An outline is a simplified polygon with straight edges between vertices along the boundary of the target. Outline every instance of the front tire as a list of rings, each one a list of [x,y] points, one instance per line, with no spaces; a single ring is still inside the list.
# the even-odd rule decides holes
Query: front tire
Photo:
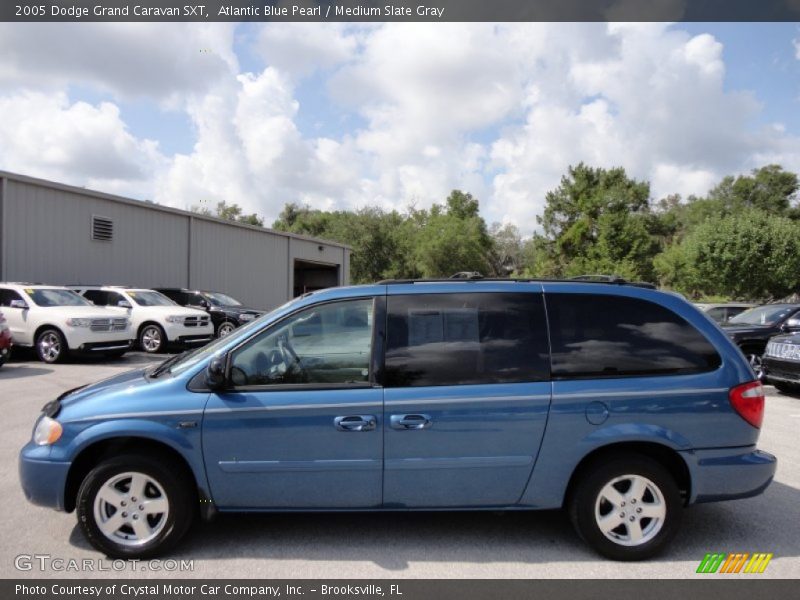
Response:
[[[194,483],[181,466],[162,457],[135,455],[124,455],[104,460],[86,476],[79,489],[76,510],[79,524],[86,538],[94,547],[114,559],[149,558],[163,553],[174,547],[187,532],[197,507],[194,499]]]
[[[674,478],[660,463],[646,456],[645,455],[615,455],[594,463],[580,474],[568,505],[570,517],[579,535],[598,553],[613,560],[630,561],[647,559],[661,552],[677,531],[682,514],[682,502],[679,490]]]
[[[167,341],[166,335],[163,329],[159,325],[150,323],[142,327],[139,333],[138,342],[140,348],[145,352],[151,354],[156,354],[161,352],[165,349]]]
[[[232,323],[227,320],[219,325],[217,332],[217,338],[223,338],[229,335],[235,330],[236,326]]]
[[[61,362],[69,351],[63,335],[58,329],[50,328],[40,332],[36,339],[36,349],[37,355],[41,361],[50,364]]]

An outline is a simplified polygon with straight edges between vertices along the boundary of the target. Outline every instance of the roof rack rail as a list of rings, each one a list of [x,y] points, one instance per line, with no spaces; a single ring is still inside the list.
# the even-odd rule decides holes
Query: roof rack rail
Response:
[[[484,279],[483,275],[477,271],[461,271],[451,275],[450,279],[470,280],[471,279]]]
[[[607,276],[580,276],[571,278],[467,278],[446,278],[390,279],[378,281],[378,285],[390,285],[430,283],[469,283],[492,282],[526,283],[547,282],[553,283],[564,282],[599,284],[626,285],[649,289],[657,289],[654,284],[646,282],[634,282],[628,281],[621,277]]]

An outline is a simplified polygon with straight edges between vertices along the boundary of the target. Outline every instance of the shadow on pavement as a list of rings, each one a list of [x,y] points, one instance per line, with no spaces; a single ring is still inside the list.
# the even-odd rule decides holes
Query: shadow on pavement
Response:
[[[12,361],[0,368],[0,380],[9,380],[48,374],[53,372],[53,368],[47,368],[25,364],[18,364]]]
[[[370,561],[386,570],[403,572],[411,562],[466,563],[486,564],[494,562],[548,563],[599,560],[597,556],[577,536],[562,511],[509,511],[504,513],[488,512],[291,513],[275,514],[220,515],[212,523],[198,523],[170,558],[204,560],[227,559],[254,559],[328,561]],[[680,531],[665,553],[653,561],[700,561],[706,552],[771,552],[780,557],[800,557],[800,519],[796,519],[800,490],[774,482],[763,495],[752,499],[693,506],[685,510]],[[82,548],[89,547],[76,525],[69,540],[73,545]]]

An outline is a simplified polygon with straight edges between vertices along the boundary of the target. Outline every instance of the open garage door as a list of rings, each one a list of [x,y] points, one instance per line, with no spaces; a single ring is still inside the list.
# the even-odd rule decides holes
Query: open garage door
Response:
[[[299,260],[294,260],[294,280],[293,295],[296,297],[305,293],[325,288],[339,286],[339,267],[336,265],[330,265]]]

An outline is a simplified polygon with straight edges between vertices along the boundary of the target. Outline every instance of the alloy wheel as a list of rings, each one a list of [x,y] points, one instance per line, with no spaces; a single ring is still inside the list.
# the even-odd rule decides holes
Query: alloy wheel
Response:
[[[49,363],[57,361],[62,351],[61,341],[59,337],[55,332],[49,331],[41,336],[38,343],[40,355],[44,361]]]
[[[161,332],[159,328],[154,326],[149,326],[142,332],[141,341],[141,345],[146,352],[156,352],[161,348],[163,341]]]
[[[101,533],[111,541],[126,546],[138,546],[146,544],[158,536],[166,525],[170,511],[169,501],[163,487],[153,478],[140,472],[124,472],[110,478],[101,487],[94,499],[94,518]]]
[[[666,516],[666,503],[660,488],[649,479],[640,475],[629,474],[614,478],[603,487],[597,497],[595,505],[595,517],[597,525],[606,538],[617,544],[624,546],[637,546],[645,544],[657,536],[664,524]]]

